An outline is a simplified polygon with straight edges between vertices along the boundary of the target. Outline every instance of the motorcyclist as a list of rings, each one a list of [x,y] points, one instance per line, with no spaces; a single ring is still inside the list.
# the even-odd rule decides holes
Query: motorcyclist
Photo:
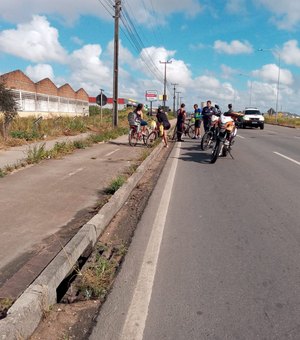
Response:
[[[211,119],[211,116],[217,114],[215,107],[212,106],[210,100],[208,100],[207,103],[207,105],[202,109],[203,123],[204,128],[205,132],[208,131]]]
[[[232,145],[233,143],[234,137],[236,136],[237,132],[237,128],[235,123],[239,117],[243,116],[243,114],[238,112],[235,112],[232,107],[232,104],[228,104],[228,111],[227,111],[222,114],[225,117],[221,118],[221,121],[226,122],[230,121],[234,122],[234,126],[229,136],[229,141]]]

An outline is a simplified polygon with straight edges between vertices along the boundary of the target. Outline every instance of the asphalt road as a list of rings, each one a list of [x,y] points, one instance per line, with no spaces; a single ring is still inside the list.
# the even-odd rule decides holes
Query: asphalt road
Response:
[[[300,130],[267,125],[264,130],[248,129],[239,131],[233,151],[234,160],[229,157],[218,159],[215,164],[209,164],[207,153],[199,150],[199,141],[187,140],[174,148],[137,230],[123,266],[112,291],[102,309],[90,339],[152,339],[279,339],[300,339],[300,155]]]
[[[0,180],[0,274],[0,286],[12,275],[36,254],[44,253],[27,269],[27,272],[34,271],[38,274],[61,249],[61,239],[70,239],[81,225],[73,226],[82,220],[97,203],[102,195],[101,191],[126,168],[139,158],[145,147],[139,144],[134,149],[128,145],[127,136],[123,136],[109,143],[102,143],[82,150],[78,150],[72,154],[57,160],[48,160],[36,165],[30,166],[5,177]],[[28,278],[30,284],[32,279]],[[55,236],[58,232],[60,236]]]

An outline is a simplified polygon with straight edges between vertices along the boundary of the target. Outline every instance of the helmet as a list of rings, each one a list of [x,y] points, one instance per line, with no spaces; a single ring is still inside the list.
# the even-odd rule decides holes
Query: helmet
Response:
[[[219,109],[219,105],[215,104],[215,108],[218,109]]]

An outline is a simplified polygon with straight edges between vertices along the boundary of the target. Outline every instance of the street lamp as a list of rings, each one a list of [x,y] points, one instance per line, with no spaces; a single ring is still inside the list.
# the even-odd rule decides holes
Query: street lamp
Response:
[[[249,98],[249,106],[251,106],[252,97],[252,93],[253,81],[251,78],[251,75],[247,74],[240,73],[239,75],[242,76],[249,77],[250,79],[250,83]]]
[[[279,90],[280,79],[281,67],[281,55],[279,49],[263,49],[261,48],[257,50],[261,52],[266,51],[270,51],[276,54],[277,54],[278,58],[278,73],[277,82],[276,99],[276,107],[275,105],[276,117],[275,115],[276,122],[277,124],[278,114],[278,108]]]

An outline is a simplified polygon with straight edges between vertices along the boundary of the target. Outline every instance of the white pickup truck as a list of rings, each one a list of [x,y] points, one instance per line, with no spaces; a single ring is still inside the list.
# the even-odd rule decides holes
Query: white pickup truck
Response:
[[[242,116],[239,122],[240,127],[244,128],[249,127],[256,127],[256,128],[260,127],[260,129],[264,129],[264,117],[262,113],[257,108],[253,107],[248,107],[243,111],[244,115],[243,118]]]

